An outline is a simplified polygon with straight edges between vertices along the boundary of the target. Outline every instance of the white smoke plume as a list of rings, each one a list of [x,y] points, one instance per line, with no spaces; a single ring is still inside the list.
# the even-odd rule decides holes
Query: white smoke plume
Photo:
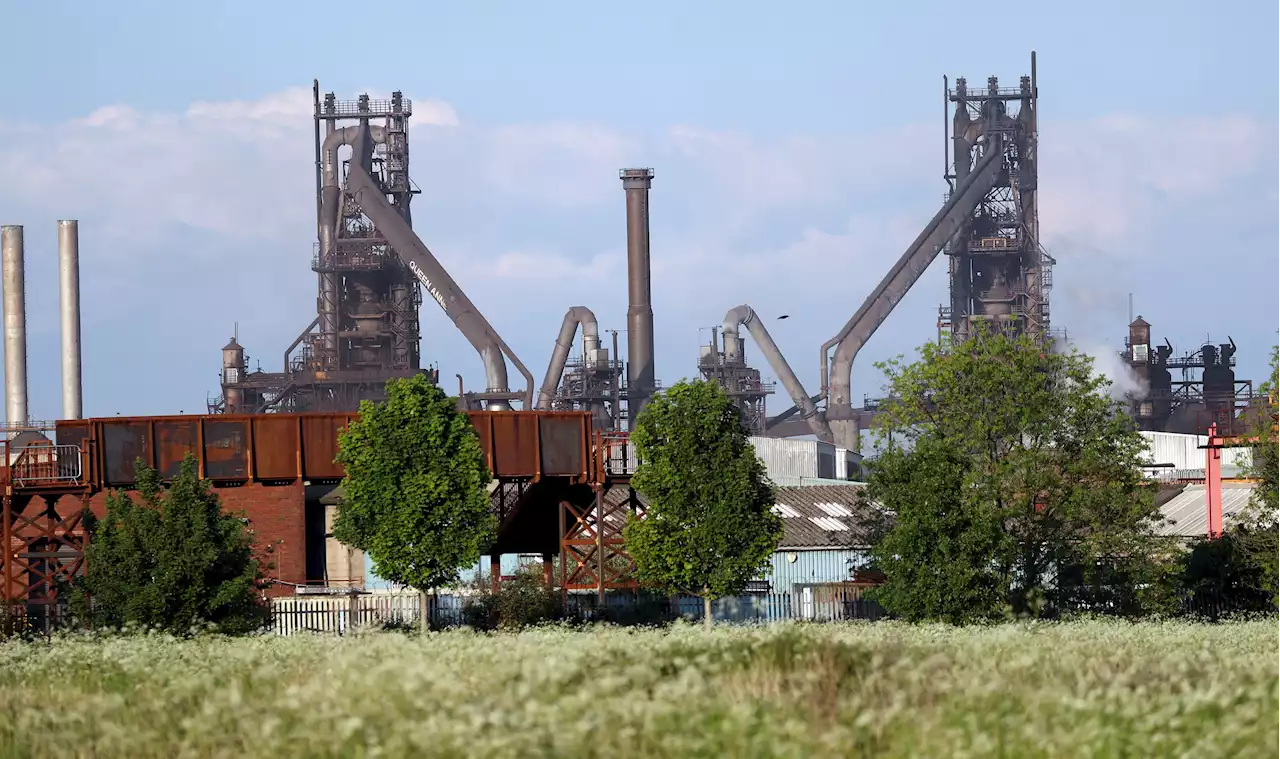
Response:
[[[1146,379],[1138,375],[1123,359],[1119,352],[1112,347],[1089,342],[1079,342],[1068,340],[1070,347],[1092,358],[1095,372],[1104,376],[1111,382],[1108,392],[1112,400],[1144,399],[1149,391]]]

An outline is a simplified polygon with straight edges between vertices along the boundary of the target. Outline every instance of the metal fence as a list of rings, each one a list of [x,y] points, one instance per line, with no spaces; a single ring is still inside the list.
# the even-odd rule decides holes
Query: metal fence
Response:
[[[299,596],[273,599],[271,606],[271,631],[279,636],[307,632],[343,633],[353,629],[374,626],[411,627],[420,623],[420,595],[416,593],[383,593],[336,596]],[[796,620],[819,622],[881,619],[886,613],[872,601],[805,589],[797,594],[780,593],[754,594],[713,600],[712,619],[725,623],[765,623]],[[659,624],[681,619],[701,622],[705,613],[703,599],[690,596],[667,598],[620,592],[607,594],[602,605],[594,594],[571,594],[556,616],[561,619],[580,621],[608,621],[626,624]],[[482,596],[444,595],[428,596],[430,624],[437,628],[482,624],[487,617]]]
[[[420,597],[417,593],[364,593],[338,596],[296,596],[271,599],[268,633],[283,636],[304,633],[344,634],[360,628],[407,628],[419,625]],[[718,599],[711,604],[714,621],[730,624],[764,624],[787,621],[828,622],[863,620],[872,621],[889,617],[877,603],[850,593],[831,592],[821,586],[807,586],[794,593],[763,593]],[[697,622],[704,618],[703,600],[689,595],[671,598],[616,592],[607,594],[602,605],[594,594],[571,594],[562,609],[557,595],[551,618],[574,622],[606,621],[621,624],[664,624],[680,619]],[[81,627],[63,604],[0,604],[0,639],[23,634],[47,635],[57,630]],[[435,629],[492,624],[494,619],[483,595],[443,594],[429,597],[429,622]],[[1213,592],[1181,598],[1180,616],[1201,619],[1224,619],[1240,614],[1276,613],[1268,599],[1225,598]]]

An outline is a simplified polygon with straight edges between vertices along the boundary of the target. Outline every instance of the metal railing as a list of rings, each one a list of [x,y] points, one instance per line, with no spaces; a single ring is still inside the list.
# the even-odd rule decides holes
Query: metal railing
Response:
[[[10,478],[15,487],[29,487],[35,485],[75,484],[82,481],[84,470],[84,453],[78,445],[31,445],[10,454]]]
[[[401,110],[396,112],[392,99],[369,99],[363,103],[363,110],[361,101],[334,101],[321,105],[318,115],[320,119],[336,117],[348,118],[353,117],[382,117],[395,115],[412,116],[412,101],[406,98],[401,100]]]
[[[629,441],[629,433],[613,432],[600,432],[595,434],[593,444],[593,461],[597,478],[601,480],[610,477],[628,476],[634,473],[638,465],[634,447]]]

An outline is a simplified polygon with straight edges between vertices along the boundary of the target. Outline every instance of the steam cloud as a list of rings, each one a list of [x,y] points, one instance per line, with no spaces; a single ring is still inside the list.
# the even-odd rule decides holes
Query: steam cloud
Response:
[[[1093,359],[1095,371],[1108,379],[1111,383],[1108,392],[1112,400],[1125,400],[1129,398],[1144,399],[1149,390],[1146,380],[1133,371],[1116,350],[1108,346],[1091,343],[1080,343],[1069,341],[1072,347]]]

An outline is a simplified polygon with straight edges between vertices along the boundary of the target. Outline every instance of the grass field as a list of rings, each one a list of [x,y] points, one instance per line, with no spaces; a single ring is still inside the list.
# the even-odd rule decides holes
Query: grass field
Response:
[[[691,626],[665,631],[544,629],[515,634],[442,633],[420,638],[385,632],[339,638],[311,637],[178,641],[162,638],[67,638],[48,643],[0,643],[0,757],[416,757],[907,757],[1276,757],[1278,708],[1277,623],[1273,620],[1215,625],[1093,622],[959,629],[891,624],[719,629],[709,635]]]

